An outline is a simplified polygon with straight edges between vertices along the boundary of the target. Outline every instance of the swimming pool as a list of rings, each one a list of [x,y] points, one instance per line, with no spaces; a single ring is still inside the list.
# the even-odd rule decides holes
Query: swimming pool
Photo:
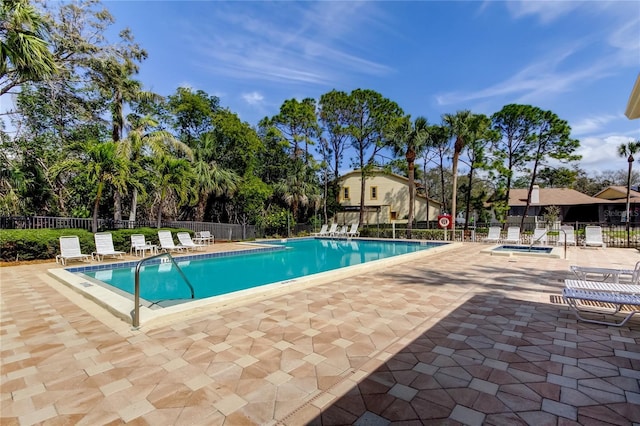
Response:
[[[230,293],[271,283],[285,281],[340,268],[432,248],[444,244],[435,242],[430,243],[314,239],[271,241],[269,244],[274,246],[274,250],[245,254],[238,254],[212,258],[178,259],[178,265],[193,287],[194,299],[200,299]],[[140,275],[140,284],[141,297],[148,301],[159,302],[173,300],[190,300],[191,290],[172,263],[157,263],[143,266]],[[135,267],[120,267],[116,264],[114,268],[82,272],[88,276],[115,287],[130,294],[134,292]]]
[[[349,242],[357,242],[360,248],[364,242],[379,241],[390,242],[396,246],[394,256],[374,260],[374,253],[364,256],[368,263],[361,263],[271,283],[196,300],[180,300],[175,303],[158,303],[141,299],[140,318],[142,324],[159,321],[170,320],[176,316],[193,315],[205,311],[212,314],[215,310],[237,306],[318,285],[337,281],[360,274],[381,271],[391,266],[407,262],[427,262],[430,255],[459,248],[463,243],[453,242],[438,242],[358,239]],[[131,270],[138,264],[137,260],[113,264],[96,264],[85,266],[49,269],[47,274],[56,281],[70,288],[92,302],[104,308],[117,317],[131,324],[133,313],[133,296],[129,293],[91,277],[87,273],[96,272],[99,279],[114,273],[114,266]],[[230,251],[178,256],[174,258],[179,265],[191,264],[202,258],[220,258],[243,254],[246,259],[264,252],[288,251],[286,246],[306,239],[293,239],[286,241],[268,241],[232,244]],[[351,262],[357,257],[363,258],[362,253],[349,252],[345,246],[346,242],[324,240],[331,250],[344,251],[343,260]],[[401,246],[409,243],[414,251],[400,256]],[[234,274],[240,276],[249,268],[243,263]],[[218,282],[225,279],[209,273],[210,281]],[[269,268],[284,269],[272,264]],[[93,312],[93,308],[87,306],[87,312]],[[151,266],[160,266],[146,264],[145,270]],[[356,248],[354,244],[347,244],[351,247]],[[180,286],[186,285],[181,281]],[[261,271],[265,269],[255,267]]]

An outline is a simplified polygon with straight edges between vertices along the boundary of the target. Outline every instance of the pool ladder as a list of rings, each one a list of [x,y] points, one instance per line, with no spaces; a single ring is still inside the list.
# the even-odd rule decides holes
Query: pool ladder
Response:
[[[194,290],[192,285],[187,278],[170,253],[166,252],[167,253],[162,253],[146,258],[144,258],[137,263],[135,271],[134,301],[134,312],[132,324],[134,329],[138,329],[140,325],[140,277],[139,277],[141,266],[146,262],[161,258],[167,258],[175,267],[190,289],[191,295],[191,299],[194,299]]]

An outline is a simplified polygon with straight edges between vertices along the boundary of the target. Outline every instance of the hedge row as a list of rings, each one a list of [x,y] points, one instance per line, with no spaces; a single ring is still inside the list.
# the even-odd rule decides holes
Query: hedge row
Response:
[[[0,261],[5,262],[36,260],[50,260],[60,253],[59,246],[59,237],[63,236],[78,235],[81,247],[83,253],[89,254],[95,251],[95,245],[93,233],[83,229],[20,229],[18,230],[0,230]],[[147,242],[158,245],[158,229],[152,228],[138,228],[111,231],[115,250],[130,252],[130,235],[135,234],[144,234]],[[185,231],[192,233],[186,229],[170,229],[173,233]]]

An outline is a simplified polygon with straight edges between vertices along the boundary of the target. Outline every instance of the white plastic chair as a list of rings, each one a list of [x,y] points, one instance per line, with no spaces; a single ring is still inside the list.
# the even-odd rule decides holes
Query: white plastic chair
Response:
[[[349,226],[347,225],[345,225],[341,227],[331,236],[338,237],[346,237],[349,230]]]
[[[532,237],[531,245],[532,244],[541,244],[546,245],[548,240],[547,235],[547,230],[543,228],[536,228]]]
[[[349,237],[356,237],[360,235],[359,230],[358,232],[359,223],[357,222],[351,225],[350,229],[346,232],[346,236]]]
[[[564,245],[566,240],[566,245],[572,245],[576,246],[577,242],[575,236],[575,232],[573,226],[564,225],[560,227],[559,235],[557,243],[559,245]]]
[[[189,233],[187,232],[178,232],[177,235],[180,245],[188,249],[195,250],[200,250],[204,248],[206,244],[197,244],[193,242]]]
[[[201,232],[196,232],[194,239],[193,237],[193,242],[197,244],[204,244],[208,245],[214,243],[214,237],[215,236],[211,235],[210,231],[199,231]]]
[[[510,243],[519,244],[521,240],[520,229],[520,228],[516,226],[511,226],[513,227],[508,227],[507,232],[507,236],[503,241],[503,242]]]
[[[124,252],[115,250],[112,239],[112,234],[108,232],[94,234],[94,238],[96,247],[96,251],[92,253],[92,257],[96,257],[98,261],[103,260],[105,256],[110,256],[116,258],[124,258]]]
[[[313,236],[326,236],[328,233],[328,224],[323,224],[319,232],[315,233],[312,233]]]
[[[179,245],[175,245],[171,231],[166,231],[158,231],[158,235],[160,244],[160,249],[166,252],[179,251],[186,249],[186,247]]]
[[[484,241],[482,242],[489,242],[498,243],[500,239],[501,233],[501,228],[496,226],[497,227],[490,227],[488,232],[488,236],[482,240]]]
[[[74,260],[89,261],[90,255],[82,253],[80,245],[78,236],[61,236],[59,239],[60,250],[60,254],[56,256],[56,263],[60,263],[64,266],[68,260]]]
[[[131,234],[131,245],[130,254],[133,254],[134,250],[137,257],[139,253],[142,253],[142,257],[145,257],[146,250],[152,255],[157,253],[157,246],[146,242],[145,236],[142,234]]]
[[[601,247],[605,249],[606,245],[603,241],[602,229],[600,226],[585,226],[585,234],[584,247]]]
[[[332,223],[331,228],[330,226],[329,230],[326,235],[329,236],[333,236],[338,230],[338,224],[336,223]]]

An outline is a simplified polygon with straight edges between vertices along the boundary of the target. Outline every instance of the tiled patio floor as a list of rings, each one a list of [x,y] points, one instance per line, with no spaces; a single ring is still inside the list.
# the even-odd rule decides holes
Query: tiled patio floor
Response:
[[[558,298],[570,264],[630,267],[640,258],[635,250],[570,248],[567,259],[492,256],[480,254],[483,244],[467,244],[457,250],[426,256],[423,262],[404,264],[224,310],[198,313],[144,325],[137,331],[45,274],[55,263],[0,268],[1,290],[1,424],[96,425],[100,424],[181,425],[307,424],[336,425],[434,424],[503,425],[640,424],[640,317],[619,328],[579,323]]]

